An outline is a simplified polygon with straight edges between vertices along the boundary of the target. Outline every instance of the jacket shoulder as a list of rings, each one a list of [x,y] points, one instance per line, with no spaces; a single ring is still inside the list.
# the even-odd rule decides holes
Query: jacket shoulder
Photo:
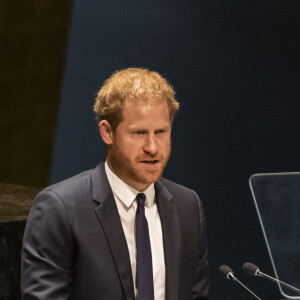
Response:
[[[179,197],[183,195],[186,197],[198,198],[198,196],[195,191],[187,187],[174,182],[169,180],[165,178],[161,178],[160,180],[161,182],[170,193],[173,197],[179,196]]]
[[[72,200],[72,202],[77,199],[84,199],[92,197],[93,189],[93,177],[98,179],[101,172],[101,164],[96,167],[96,168],[85,171],[74,176],[54,184],[47,187],[40,192],[38,196],[47,194],[50,195],[54,195],[60,199],[64,202],[69,201],[67,200]],[[101,182],[101,180],[97,180],[97,184]]]
[[[85,190],[90,188],[91,184],[91,174],[93,170],[88,170],[69,178],[49,186],[42,190],[42,192],[52,192],[60,196],[62,196],[68,194],[77,195],[75,194],[81,191],[81,193]]]

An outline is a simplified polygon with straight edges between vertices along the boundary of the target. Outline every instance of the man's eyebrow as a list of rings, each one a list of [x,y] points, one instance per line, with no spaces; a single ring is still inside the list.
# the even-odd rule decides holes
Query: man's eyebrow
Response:
[[[149,131],[149,128],[145,128],[147,127],[133,125],[132,127],[129,127],[129,130],[134,131]],[[156,130],[167,130],[171,128],[171,126],[169,125],[166,125],[162,126],[156,126],[158,127],[154,128],[154,132]]]
[[[150,130],[146,128],[141,126],[137,126],[133,125],[134,126],[129,127],[129,130],[134,130],[143,131],[147,131]]]
[[[162,129],[167,130],[171,128],[171,125],[167,124],[164,126],[157,127],[156,131],[157,130]]]

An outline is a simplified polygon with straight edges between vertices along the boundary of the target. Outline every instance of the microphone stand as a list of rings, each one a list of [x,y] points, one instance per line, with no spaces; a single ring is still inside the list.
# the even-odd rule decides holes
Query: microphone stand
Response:
[[[264,273],[259,270],[257,270],[256,273],[257,275],[265,278],[276,283],[279,283],[284,286],[298,293],[300,293],[300,290],[295,287],[292,286],[278,279],[276,279]]]
[[[256,298],[259,300],[263,300],[260,298],[248,288],[241,282],[232,274],[228,274],[228,276],[230,276],[232,280],[236,281],[238,283],[245,289],[250,293]]]

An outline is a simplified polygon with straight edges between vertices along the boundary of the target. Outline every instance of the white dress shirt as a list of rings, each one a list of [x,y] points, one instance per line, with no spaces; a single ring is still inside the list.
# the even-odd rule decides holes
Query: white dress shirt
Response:
[[[107,161],[105,161],[105,169],[117,206],[128,247],[133,278],[135,295],[137,295],[136,282],[136,247],[135,224],[135,220],[137,205],[136,197],[139,192],[125,183],[112,172],[108,165]],[[154,293],[155,300],[165,300],[165,267],[163,241],[161,223],[155,200],[155,193],[154,184],[151,184],[147,189],[142,192],[146,195],[145,208],[145,215],[148,223],[151,247],[153,271]]]

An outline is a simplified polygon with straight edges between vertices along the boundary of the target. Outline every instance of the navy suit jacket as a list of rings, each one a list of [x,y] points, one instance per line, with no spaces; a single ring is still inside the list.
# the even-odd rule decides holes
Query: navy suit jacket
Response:
[[[135,300],[134,289],[128,249],[115,201],[104,168],[103,162],[94,169],[82,173],[76,176],[49,187],[40,192],[34,201],[28,219],[23,239],[21,282],[22,299],[57,300],[69,299],[92,300]],[[156,200],[162,226],[166,274],[166,300],[209,299],[209,282],[208,265],[206,260],[207,250],[205,231],[205,220],[202,206],[196,192],[162,178],[155,184]]]

